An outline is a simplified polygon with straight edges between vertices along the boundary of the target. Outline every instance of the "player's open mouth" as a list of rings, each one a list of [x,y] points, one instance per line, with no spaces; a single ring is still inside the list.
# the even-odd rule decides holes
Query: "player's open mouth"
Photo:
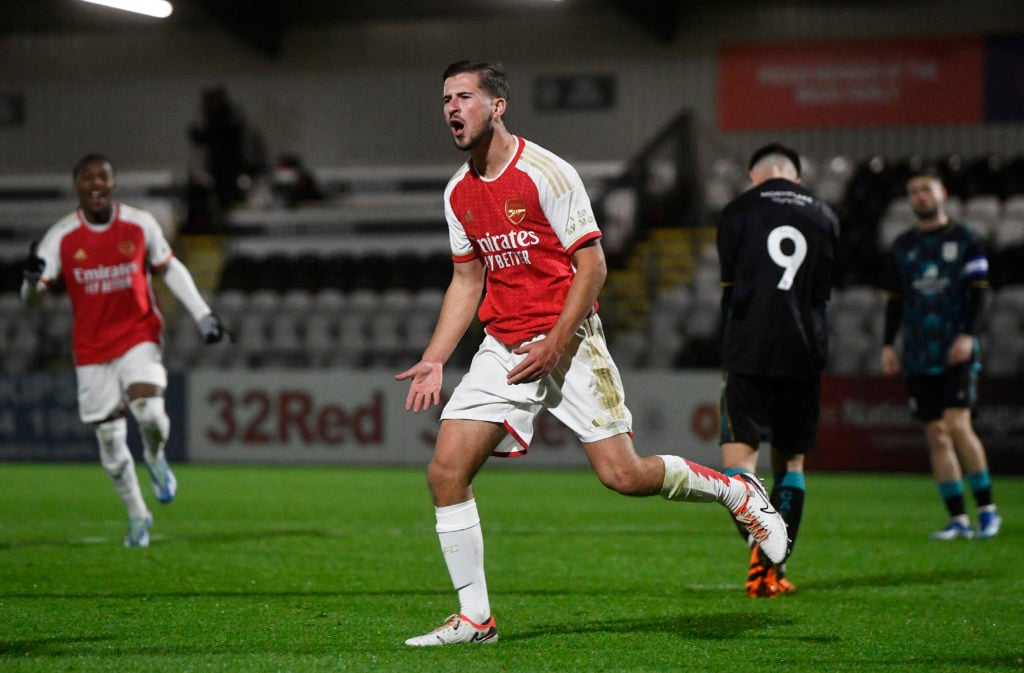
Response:
[[[458,120],[450,120],[449,124],[452,130],[453,134],[457,136],[461,136],[463,132],[465,127],[464,123]]]

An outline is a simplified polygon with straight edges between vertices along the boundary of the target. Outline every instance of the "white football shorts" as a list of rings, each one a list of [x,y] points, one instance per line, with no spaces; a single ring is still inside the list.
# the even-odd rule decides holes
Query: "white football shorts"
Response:
[[[162,354],[159,346],[152,342],[143,342],[131,348],[120,357],[104,363],[76,367],[78,391],[79,415],[83,423],[95,423],[106,419],[124,404],[124,392],[131,383],[148,383],[167,388],[167,373],[162,363]]]
[[[507,384],[507,373],[527,356],[512,353],[513,348],[486,334],[467,372],[453,392],[441,415],[441,419],[477,420],[503,424],[508,433],[492,453],[497,456],[517,456],[527,453],[534,433],[535,418],[545,409],[567,426],[583,444],[630,432],[632,417],[624,402],[624,390],[619,372],[609,354],[600,320],[595,314],[583,322],[552,373],[540,381],[511,385]],[[533,340],[545,338],[542,334]]]

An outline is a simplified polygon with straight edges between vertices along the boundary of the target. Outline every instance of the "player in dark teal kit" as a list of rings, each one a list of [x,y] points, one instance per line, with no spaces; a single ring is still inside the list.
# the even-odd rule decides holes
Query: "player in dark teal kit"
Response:
[[[912,416],[925,423],[933,474],[951,519],[945,528],[930,534],[934,540],[969,539],[975,535],[965,508],[963,480],[964,472],[978,508],[978,538],[991,538],[997,534],[1002,523],[992,499],[991,481],[984,447],[972,428],[971,413],[976,401],[976,385],[980,362],[976,331],[987,288],[988,263],[980,237],[965,226],[950,221],[943,208],[947,193],[938,175],[926,172],[912,176],[907,185],[911,206],[917,218],[916,226],[898,237],[893,244],[881,289],[888,295],[881,366],[886,374],[905,373]],[[902,363],[893,345],[902,322]]]
[[[804,454],[815,446],[819,413],[820,376],[828,355],[826,307],[830,294],[839,233],[839,222],[832,210],[799,184],[800,158],[792,149],[773,143],[754,151],[748,167],[753,187],[733,200],[722,212],[717,233],[723,291],[723,381],[720,405],[720,435],[724,472],[729,475],[755,472],[760,442],[770,440],[773,481],[770,501],[786,521],[789,537],[795,543],[802,516],[805,490]],[[750,597],[771,597],[796,590],[785,576],[785,562],[774,566],[754,548],[752,552],[746,589]]]

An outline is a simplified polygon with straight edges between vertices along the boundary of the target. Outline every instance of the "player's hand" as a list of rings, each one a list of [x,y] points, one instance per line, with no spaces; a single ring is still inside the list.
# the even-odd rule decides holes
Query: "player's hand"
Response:
[[[205,343],[210,344],[220,342],[228,332],[219,317],[215,313],[210,313],[198,320],[198,328]]]
[[[440,405],[440,395],[443,377],[443,363],[422,360],[411,368],[395,376],[396,380],[401,381],[411,379],[410,387],[406,402],[405,409],[417,413],[421,410],[425,411],[433,405]]]
[[[959,334],[949,349],[948,356],[948,365],[955,366],[966,362],[972,357],[974,349],[974,337],[967,334]]]
[[[39,242],[38,240],[33,240],[30,245],[30,249],[25,261],[23,269],[23,276],[29,283],[34,284],[38,282],[45,267],[45,260],[39,257],[37,253]]]
[[[900,372],[900,366],[899,359],[894,347],[890,345],[886,345],[882,347],[881,356],[881,364],[882,372],[887,375],[894,375]]]
[[[507,383],[512,385],[537,381],[547,376],[553,371],[561,356],[561,352],[557,348],[553,339],[541,338],[513,349],[513,353],[527,355],[518,365],[508,372]]]

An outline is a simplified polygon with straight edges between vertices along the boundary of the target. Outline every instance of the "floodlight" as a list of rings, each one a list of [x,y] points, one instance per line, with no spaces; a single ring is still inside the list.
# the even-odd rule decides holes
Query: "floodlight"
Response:
[[[165,18],[171,15],[173,11],[173,6],[166,0],[83,0],[83,1],[105,6],[121,10],[133,12],[157,18]]]

